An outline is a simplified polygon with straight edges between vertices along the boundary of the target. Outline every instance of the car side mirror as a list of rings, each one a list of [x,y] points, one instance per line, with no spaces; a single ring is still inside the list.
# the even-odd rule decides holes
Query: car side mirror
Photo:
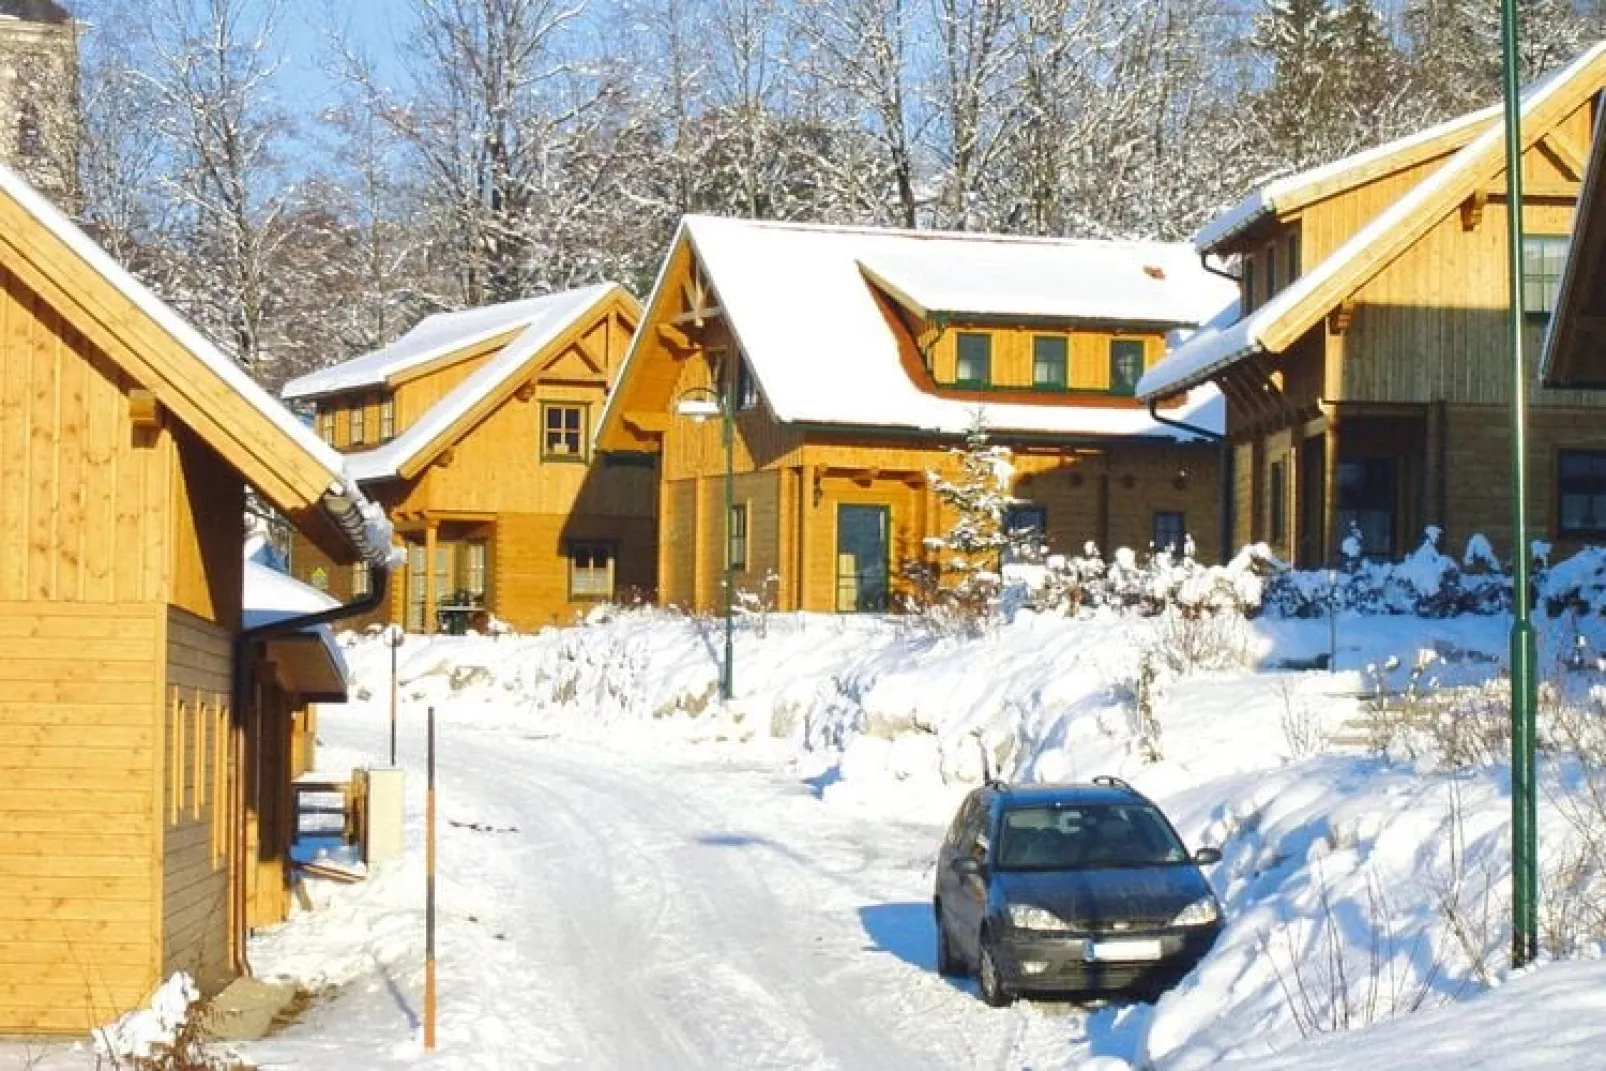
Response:
[[[1197,865],[1212,865],[1220,862],[1222,858],[1222,853],[1219,848],[1211,847],[1202,847],[1195,851],[1193,858]]]
[[[965,855],[955,858],[950,865],[954,873],[962,877],[972,877],[979,876],[983,873],[984,867],[982,861],[972,856]]]

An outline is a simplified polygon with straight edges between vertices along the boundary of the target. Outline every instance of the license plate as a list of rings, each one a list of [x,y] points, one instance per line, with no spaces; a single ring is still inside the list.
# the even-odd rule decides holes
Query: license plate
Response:
[[[1157,939],[1125,939],[1101,941],[1091,943],[1088,950],[1088,959],[1094,961],[1121,962],[1152,961],[1161,959],[1163,955],[1161,941]]]

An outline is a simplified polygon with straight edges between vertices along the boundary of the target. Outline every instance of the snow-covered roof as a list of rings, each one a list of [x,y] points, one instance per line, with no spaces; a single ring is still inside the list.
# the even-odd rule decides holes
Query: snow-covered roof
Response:
[[[528,362],[610,298],[629,295],[616,283],[602,283],[518,303],[526,308],[520,321],[525,326],[521,333],[433,405],[395,439],[374,449],[346,456],[347,468],[356,479],[366,481],[393,478],[425,447],[463,418],[478,402],[493,393]]]
[[[1411,157],[1413,151],[1463,133],[1469,138],[1478,127],[1499,119],[1500,105],[1494,105],[1447,120],[1411,134],[1300,172],[1276,178],[1253,189],[1239,201],[1221,211],[1195,234],[1194,247],[1201,252],[1212,250],[1229,238],[1269,215],[1306,203],[1312,194],[1351,174],[1367,175],[1374,166],[1396,157]]]
[[[920,313],[1172,325],[1195,325],[1219,308],[1223,291],[1231,287],[1220,278],[1201,271],[1192,248],[1180,243],[1097,241],[1028,241],[988,238],[933,243],[928,239],[911,240],[905,235],[891,242],[882,238],[858,261],[864,273],[894,297]]]
[[[350,390],[381,385],[393,376],[541,321],[549,320],[555,307],[566,308],[576,290],[488,306],[427,316],[403,335],[382,348],[341,363],[288,381],[280,394],[287,400],[298,400]]]
[[[1140,399],[1169,397],[1196,386],[1245,356],[1267,350],[1266,335],[1273,328],[1286,332],[1289,325],[1282,322],[1298,310],[1308,320],[1313,312],[1309,300],[1370,256],[1370,252],[1422,213],[1456,183],[1464,181],[1488,165],[1504,139],[1504,122],[1500,119],[1460,149],[1438,169],[1382,211],[1323,260],[1248,315],[1237,319],[1237,304],[1222,310],[1221,316],[1200,330],[1145,373],[1135,391]],[[1547,103],[1555,92],[1606,55],[1606,42],[1592,47],[1572,63],[1525,90],[1522,100],[1522,118]],[[1347,292],[1333,292],[1332,306],[1348,296]],[[1313,314],[1318,318],[1328,310],[1322,307]]]
[[[901,279],[941,305],[964,306],[967,313],[1018,316],[1030,301],[1047,302],[1054,287],[1087,288],[1086,262],[1126,264],[1131,288],[1107,287],[1099,294],[1120,297],[1099,320],[1175,323],[1179,305],[1197,303],[1200,320],[1232,294],[1231,284],[1204,272],[1186,246],[1157,246],[1140,243],[1097,243],[809,225],[689,216],[682,223],[681,239],[689,241],[770,407],[782,422],[846,425],[960,434],[973,422],[978,406],[974,401],[940,397],[918,387],[903,366],[898,338],[884,315],[864,268]],[[1090,436],[1184,436],[1132,407],[1018,403],[985,404],[985,420],[996,430]],[[1168,417],[1220,431],[1222,409],[1213,389],[1202,391]],[[1142,271],[1146,250],[1161,261],[1164,281]],[[1017,300],[1006,295],[1010,278],[1020,282],[1026,296]],[[980,264],[983,270],[967,285],[967,268]],[[991,294],[1004,309],[981,308]],[[1021,269],[1007,267],[1014,256]],[[1071,308],[1069,298],[1054,307]]]
[[[333,608],[339,604],[336,600],[263,562],[248,545],[244,567],[242,622],[245,628],[250,629]],[[318,625],[302,631],[316,637],[329,658],[337,676],[349,680],[349,670],[340,647],[328,625]]]
[[[173,340],[267,420],[277,430],[329,472],[330,490],[346,498],[365,518],[359,537],[365,545],[360,548],[371,557],[390,554],[391,528],[381,512],[347,479],[342,457],[231,359],[145,286],[47,200],[7,166],[0,164],[0,190],[77,256]]]

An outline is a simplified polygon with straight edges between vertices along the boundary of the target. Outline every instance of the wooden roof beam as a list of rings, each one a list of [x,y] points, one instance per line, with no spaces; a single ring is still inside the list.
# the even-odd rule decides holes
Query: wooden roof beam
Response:
[[[1554,130],[1542,137],[1539,144],[1540,150],[1569,179],[1575,181],[1583,181],[1587,170],[1587,164],[1582,153],[1557,131]]]

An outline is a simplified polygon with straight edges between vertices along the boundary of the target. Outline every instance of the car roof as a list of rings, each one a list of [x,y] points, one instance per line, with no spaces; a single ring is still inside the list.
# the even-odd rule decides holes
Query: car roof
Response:
[[[1080,783],[994,785],[997,800],[1007,809],[1023,806],[1041,806],[1047,804],[1087,804],[1148,803],[1147,799],[1130,787],[1102,784]]]

